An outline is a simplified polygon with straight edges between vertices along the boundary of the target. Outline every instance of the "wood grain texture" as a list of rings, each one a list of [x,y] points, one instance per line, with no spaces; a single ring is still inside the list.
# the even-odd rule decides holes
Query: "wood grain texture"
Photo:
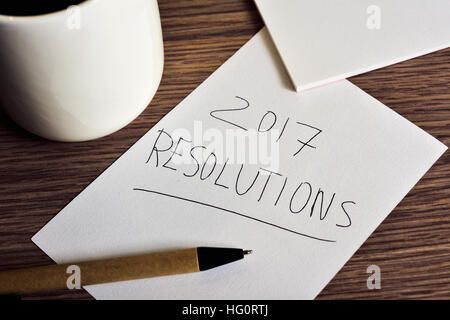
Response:
[[[160,88],[148,108],[133,122],[125,128],[105,138],[83,143],[59,143],[47,141],[28,133],[17,126],[2,113],[0,121],[0,270],[49,264],[51,260],[31,242],[30,238],[106,168],[225,61],[264,25],[251,0],[225,0],[217,1],[195,0],[159,0],[165,47],[165,68]],[[318,299],[413,299],[450,298],[450,155],[448,151],[440,159],[378,228],[321,293]],[[352,78],[352,82],[446,144],[450,146],[450,48]],[[90,295],[83,291],[62,290],[25,296],[31,299],[91,299]],[[372,264],[380,266],[382,274],[382,290],[368,290],[366,286],[367,267]]]

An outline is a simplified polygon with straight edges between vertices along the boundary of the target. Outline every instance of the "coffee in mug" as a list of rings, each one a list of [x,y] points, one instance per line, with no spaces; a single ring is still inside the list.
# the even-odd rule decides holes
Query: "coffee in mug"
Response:
[[[79,1],[73,0],[61,0],[57,1],[53,0],[1,0],[0,5],[0,15],[21,16],[29,16],[46,14],[55,12],[63,10],[67,8],[72,5],[76,5],[84,1],[83,0]]]

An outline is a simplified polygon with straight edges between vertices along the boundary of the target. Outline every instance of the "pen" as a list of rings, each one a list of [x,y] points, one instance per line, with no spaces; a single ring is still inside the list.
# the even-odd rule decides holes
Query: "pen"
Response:
[[[163,276],[203,271],[242,259],[253,251],[234,248],[199,247],[162,252],[157,252],[145,254],[76,263],[10,270],[0,272],[0,294],[17,294],[68,288],[68,283],[73,280],[71,272],[79,271],[79,282],[80,286]]]

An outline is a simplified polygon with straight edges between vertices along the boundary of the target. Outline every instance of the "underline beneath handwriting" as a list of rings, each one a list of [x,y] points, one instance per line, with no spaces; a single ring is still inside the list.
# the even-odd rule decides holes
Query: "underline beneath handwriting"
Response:
[[[134,191],[138,191],[150,193],[172,198],[192,203],[226,212],[262,223],[300,236],[320,241],[325,242],[336,242],[336,240],[325,239],[302,233],[271,223],[263,220],[252,217],[248,215],[224,208],[196,200],[185,198],[175,195],[147,189],[141,188],[133,188]]]

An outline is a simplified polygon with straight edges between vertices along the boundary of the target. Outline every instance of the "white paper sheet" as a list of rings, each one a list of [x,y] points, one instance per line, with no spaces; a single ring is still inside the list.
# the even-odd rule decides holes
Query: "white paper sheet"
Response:
[[[433,0],[429,1],[419,0],[342,0],[338,1],[322,0],[285,0],[281,1],[267,0],[255,0],[259,10],[288,71],[296,91],[305,90],[419,56],[450,46],[450,0]]]
[[[267,32],[263,29],[92,183],[40,231],[33,237],[33,241],[58,263],[65,263],[152,251],[201,246],[238,247],[255,251],[241,261],[200,273],[88,286],[87,290],[97,299],[313,299],[446,149],[444,145],[346,80],[301,94],[290,91],[288,79]],[[204,168],[203,163],[212,150],[217,157],[216,166],[211,155]],[[244,137],[250,143],[240,148],[236,142]],[[242,167],[236,156],[244,159]]]

